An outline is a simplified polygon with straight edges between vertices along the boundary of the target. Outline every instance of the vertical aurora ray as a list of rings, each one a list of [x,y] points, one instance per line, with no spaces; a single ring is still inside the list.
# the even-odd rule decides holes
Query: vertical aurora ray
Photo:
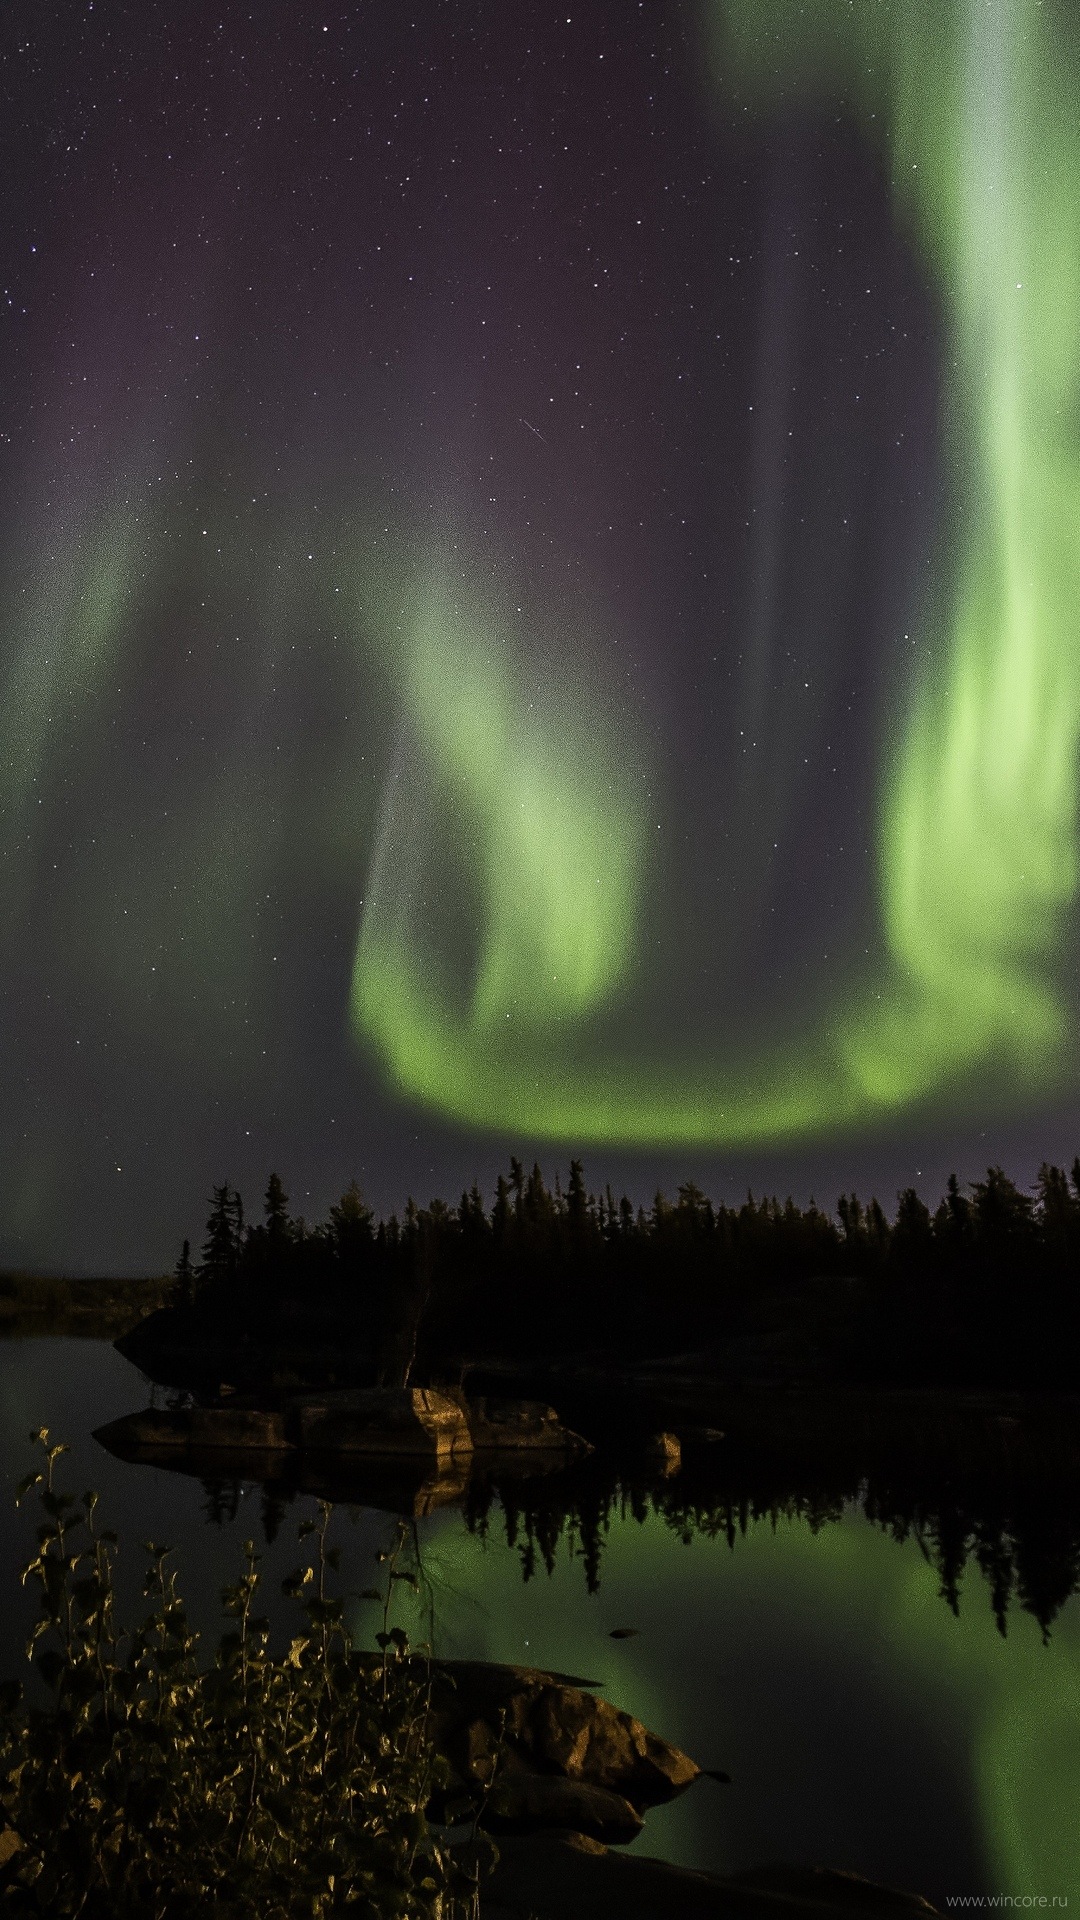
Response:
[[[406,606],[401,670],[408,724],[384,803],[357,961],[354,992],[356,1016],[392,1058],[400,1083],[437,1101],[446,1081],[463,1080],[469,1060],[502,1062],[507,1049],[544,1050],[552,1033],[571,1031],[614,990],[630,956],[636,912],[637,801],[604,742],[584,736],[572,682],[560,675],[549,684],[529,685],[505,648],[496,611],[462,606],[435,573],[430,588]],[[456,884],[443,873],[427,874],[416,858],[425,822],[416,817],[416,766],[433,769],[429,806],[454,820],[452,838],[463,851],[477,933],[474,952],[457,971],[456,992],[424,937],[436,895]],[[446,1011],[456,999],[456,1020]]]
[[[7,621],[16,638],[0,701],[0,792],[14,815],[26,807],[29,792],[60,737],[85,724],[98,699],[106,676],[123,654],[125,631],[137,599],[137,530],[130,513],[106,507],[82,514],[72,527],[59,533],[39,562],[33,578],[23,585],[18,615],[10,608]]]
[[[1068,108],[1078,69],[1070,26],[1032,0],[971,0],[944,10],[932,0],[819,0],[796,13],[777,0],[720,0],[711,13],[720,83],[761,105],[800,93],[850,103],[871,139],[885,140],[897,213],[938,282],[948,321],[946,434],[957,498],[954,533],[941,543],[939,591],[924,618],[924,665],[882,771],[877,834],[881,975],[834,1004],[794,1048],[658,1064],[618,1056],[588,1022],[616,1004],[644,935],[632,922],[633,875],[647,842],[625,800],[641,776],[621,760],[621,779],[601,779],[586,810],[591,838],[614,860],[622,908],[597,914],[587,872],[553,853],[584,815],[566,810],[567,780],[596,758],[584,728],[544,753],[539,741],[552,716],[529,715],[531,770],[486,745],[510,727],[506,684],[466,638],[431,669],[443,687],[442,721],[433,726],[424,675],[403,674],[403,709],[443,786],[456,780],[469,790],[485,909],[477,924],[476,993],[468,1006],[448,994],[414,936],[371,890],[354,972],[353,1017],[403,1091],[460,1120],[580,1141],[736,1145],[822,1133],[978,1086],[982,1101],[1045,1090],[1071,1073],[1060,965],[1075,893],[1080,667],[1073,631],[1080,599],[1080,451],[1074,417],[1080,350],[1080,145]],[[522,803],[529,829],[506,840],[506,821]],[[547,971],[571,960],[561,992],[548,992]],[[512,998],[518,1020],[489,1018]],[[563,1027],[571,1009],[577,1029],[570,1048]]]
[[[1077,883],[1076,828],[1080,685],[1074,633],[1080,570],[1080,456],[1069,420],[1080,340],[1080,247],[1072,208],[1080,175],[1080,151],[1066,106],[1076,67],[1035,0],[973,1],[949,11],[916,4],[813,9],[804,42],[783,27],[793,72],[804,59],[813,84],[858,101],[866,126],[887,134],[896,207],[938,275],[949,317],[952,372],[947,429],[960,496],[951,592],[941,595],[926,634],[932,663],[917,687],[887,775],[879,837],[882,920],[895,975],[882,1000],[851,1023],[845,1052],[852,1078],[874,1101],[897,1106],[978,1067],[1008,1063],[1031,1084],[1053,1079],[1067,1014],[1053,980]],[[725,9],[728,43],[744,72],[760,79],[766,36],[780,28],[776,9]]]

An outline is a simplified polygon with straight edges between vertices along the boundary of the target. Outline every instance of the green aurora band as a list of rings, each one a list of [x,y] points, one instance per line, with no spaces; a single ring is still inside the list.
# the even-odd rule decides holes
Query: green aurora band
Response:
[[[882,971],[811,1022],[799,1044],[675,1065],[620,1058],[600,1035],[641,950],[640,881],[650,859],[641,767],[608,747],[604,725],[576,738],[558,716],[581,706],[571,681],[523,714],[505,641],[509,621],[462,603],[460,567],[395,613],[405,633],[401,693],[412,745],[388,798],[357,949],[352,996],[354,1026],[406,1096],[463,1122],[559,1140],[689,1146],[764,1143],[848,1128],[946,1096],[1017,1101],[1069,1078],[1069,1010],[1057,979],[1077,886],[1076,833],[1080,666],[1073,630],[1080,599],[1080,448],[1075,420],[1080,349],[1080,139],[1072,106],[1079,80],[1074,27],[1042,0],[834,0],[720,0],[710,19],[720,83],[764,111],[800,96],[840,102],[884,148],[896,212],[937,281],[948,323],[946,445],[958,491],[956,552],[941,558],[949,588],[925,614],[926,662],[882,774],[876,841]],[[404,896],[419,808],[458,820],[458,861],[474,910],[476,967],[466,991],[439,958],[438,929]]]

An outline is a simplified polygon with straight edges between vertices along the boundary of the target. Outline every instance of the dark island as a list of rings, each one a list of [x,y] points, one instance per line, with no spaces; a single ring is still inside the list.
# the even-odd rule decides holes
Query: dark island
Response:
[[[477,1190],[378,1222],[354,1185],[317,1228],[292,1219],[280,1179],[269,1179],[261,1222],[246,1225],[240,1198],[227,1184],[216,1189],[199,1262],[185,1243],[168,1304],[116,1342],[156,1384],[154,1405],[98,1433],[113,1452],[191,1474],[223,1490],[240,1477],[260,1481],[271,1520],[302,1492],[417,1515],[454,1503],[481,1527],[494,1499],[518,1515],[529,1552],[544,1553],[574,1513],[591,1582],[598,1578],[604,1515],[620,1487],[679,1521],[733,1534],[744,1522],[748,1488],[756,1511],[835,1512],[850,1500],[899,1539],[916,1526],[930,1543],[950,1605],[969,1554],[993,1572],[994,1608],[1002,1631],[1014,1598],[1048,1629],[1080,1575],[1080,1408],[1072,1372],[1080,1319],[1080,1171],[1044,1166],[1032,1197],[995,1167],[966,1194],[952,1178],[936,1211],[905,1191],[891,1221],[877,1202],[842,1196],[836,1214],[749,1197],[739,1208],[716,1206],[692,1185],[646,1210],[587,1189],[579,1162],[553,1190],[514,1160],[489,1212]]]
[[[889,1219],[879,1201],[841,1195],[836,1213],[751,1195],[739,1206],[716,1204],[690,1183],[671,1202],[658,1192],[650,1209],[587,1188],[581,1162],[572,1161],[566,1187],[513,1159],[489,1210],[475,1185],[454,1207],[441,1199],[377,1221],[355,1183],[314,1228],[291,1216],[281,1180],[271,1175],[259,1223],[247,1224],[240,1196],[226,1184],[215,1189],[200,1259],[185,1241],[168,1306],[150,1315],[119,1344],[155,1379],[178,1387],[257,1389],[459,1387],[478,1379],[550,1390],[552,1382],[587,1373],[595,1386],[647,1369],[729,1383],[753,1381],[912,1389],[1070,1391],[1080,1319],[1080,1170],[1043,1165],[1035,1195],[1026,1194],[997,1166],[965,1194],[954,1175],[933,1212],[909,1187]]]

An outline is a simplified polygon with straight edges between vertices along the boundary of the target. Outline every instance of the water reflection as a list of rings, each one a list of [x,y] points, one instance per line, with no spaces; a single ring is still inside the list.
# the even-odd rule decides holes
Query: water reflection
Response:
[[[1080,1506],[1068,1491],[1045,1483],[1022,1487],[988,1478],[967,1485],[947,1482],[937,1488],[882,1481],[797,1487],[771,1476],[714,1465],[706,1472],[687,1471],[650,1485],[583,1474],[576,1482],[532,1483],[478,1477],[469,1483],[464,1502],[465,1524],[483,1534],[493,1523],[504,1527],[507,1545],[517,1552],[524,1579],[529,1580],[542,1565],[550,1574],[561,1539],[571,1541],[590,1593],[601,1586],[604,1545],[614,1522],[643,1524],[653,1512],[688,1546],[695,1538],[724,1539],[732,1550],[755,1524],[797,1520],[814,1532],[858,1512],[898,1544],[912,1539],[939,1577],[941,1599],[958,1615],[965,1568],[972,1562],[984,1575],[998,1632],[1005,1635],[1011,1606],[1031,1614],[1046,1636],[1062,1607],[1080,1588]]]
[[[998,1632],[1006,1634],[1011,1609],[1021,1608],[1048,1634],[1063,1605],[1080,1589],[1080,1487],[1069,1462],[1035,1451],[1018,1467],[1006,1456],[958,1465],[919,1463],[915,1476],[875,1469],[865,1475],[793,1481],[792,1468],[759,1459],[753,1447],[734,1443],[689,1451],[677,1472],[630,1464],[609,1450],[568,1465],[538,1457],[523,1472],[521,1460],[449,1461],[438,1470],[404,1463],[306,1458],[265,1451],[141,1449],[125,1457],[201,1481],[206,1519],[215,1526],[233,1523],[244,1488],[259,1485],[262,1536],[272,1543],[289,1504],[301,1495],[423,1519],[446,1507],[460,1510],[465,1529],[485,1539],[494,1527],[517,1558],[524,1581],[553,1570],[561,1546],[567,1546],[591,1595],[601,1588],[605,1547],[614,1526],[643,1525],[654,1514],[687,1546],[696,1538],[723,1539],[732,1551],[757,1523],[801,1522],[813,1533],[858,1513],[898,1544],[913,1540],[938,1577],[941,1599],[958,1615],[965,1569],[971,1564],[983,1574]]]
[[[1080,1797],[1080,1503],[1073,1451],[1063,1442],[1033,1451],[1003,1426],[992,1446],[908,1449],[907,1465],[854,1430],[828,1439],[729,1435],[720,1447],[687,1447],[679,1473],[664,1477],[642,1450],[594,1456],[572,1470],[528,1477],[499,1467],[452,1485],[433,1476],[375,1476],[241,1458],[188,1462],[194,1474],[116,1461],[89,1441],[90,1429],[139,1404],[139,1379],[108,1347],[40,1341],[0,1350],[0,1415],[8,1486],[26,1469],[25,1431],[44,1421],[73,1442],[72,1483],[99,1486],[135,1580],[143,1538],[174,1541],[196,1613],[208,1620],[246,1534],[263,1534],[268,1590],[295,1558],[294,1521],[309,1514],[316,1491],[337,1500],[347,1584],[369,1585],[372,1553],[396,1530],[391,1512],[411,1514],[427,1590],[402,1599],[403,1623],[446,1655],[520,1661],[599,1678],[610,1698],[702,1761],[733,1773],[731,1789],[650,1813],[643,1850],[689,1864],[729,1871],[765,1860],[821,1860],[925,1893],[941,1905],[950,1894],[1080,1895],[1075,1809]],[[11,1650],[22,1646],[22,1593],[3,1593],[3,1638]],[[0,1514],[0,1546],[10,1569],[23,1558],[18,1521]],[[357,1609],[356,1634],[371,1632],[370,1610]],[[637,1637],[612,1641],[611,1628],[631,1625]]]
[[[700,1759],[735,1773],[731,1807],[707,1810],[694,1800],[654,1812],[648,1821],[648,1849],[685,1864],[724,1870],[769,1859],[822,1859],[943,1901],[953,1893],[1080,1892],[1074,1809],[1080,1790],[1080,1619],[1080,1506],[1076,1454],[1053,1429],[1024,1435],[997,1419],[974,1445],[971,1432],[890,1454],[855,1435],[802,1433],[802,1469],[793,1470],[793,1446],[732,1434],[722,1444],[687,1448],[677,1473],[624,1445],[553,1472],[477,1463],[466,1478],[296,1466],[262,1484],[263,1510],[275,1530],[288,1503],[305,1491],[415,1518],[423,1588],[414,1625],[444,1653],[534,1662],[607,1678],[613,1698]],[[228,1520],[231,1497],[219,1474],[203,1483],[209,1517]],[[641,1636],[612,1643],[610,1628],[629,1619]]]

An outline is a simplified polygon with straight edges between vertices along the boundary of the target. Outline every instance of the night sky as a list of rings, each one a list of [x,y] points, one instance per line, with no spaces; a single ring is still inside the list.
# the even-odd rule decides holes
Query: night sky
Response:
[[[512,1151],[650,1196],[691,1176],[719,1198],[764,1188],[832,1204],[840,1187],[926,1193],[999,1159],[1021,1179],[1080,1150],[1075,1038],[1080,556],[1080,141],[1074,121],[1078,28],[1064,7],[1032,0],[824,0],[797,10],[776,0],[334,0],[330,5],[8,0],[1,17],[0,854],[0,1261],[80,1271],[160,1269],[201,1226],[211,1182],[230,1181],[254,1209],[272,1167],[310,1220],[356,1175],[378,1209],[492,1182]]]

